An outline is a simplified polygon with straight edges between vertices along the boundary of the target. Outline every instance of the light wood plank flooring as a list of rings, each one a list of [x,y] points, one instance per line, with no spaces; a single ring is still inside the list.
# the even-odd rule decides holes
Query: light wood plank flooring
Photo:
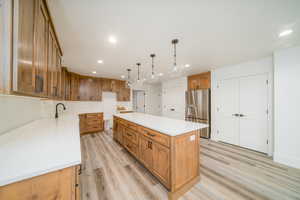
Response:
[[[201,139],[200,154],[201,164],[200,162],[201,178],[200,182],[196,185],[179,200],[251,200],[276,199],[280,200],[295,199],[300,199],[300,170],[295,169],[274,163],[269,157],[259,153],[226,144]],[[150,200],[167,199],[167,190],[137,161],[123,148],[113,140],[111,131],[86,135],[81,138],[83,164],[82,165],[81,185],[82,199],[85,200]]]

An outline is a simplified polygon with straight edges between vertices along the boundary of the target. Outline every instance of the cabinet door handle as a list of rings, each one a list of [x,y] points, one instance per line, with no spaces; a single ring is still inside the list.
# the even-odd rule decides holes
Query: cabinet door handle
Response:
[[[236,113],[234,114],[232,114],[232,116],[239,117],[240,115]]]
[[[154,134],[149,133],[151,132],[146,131],[147,135],[151,136],[152,137],[157,136]]]
[[[245,117],[247,115],[241,114],[239,114],[239,117]]]

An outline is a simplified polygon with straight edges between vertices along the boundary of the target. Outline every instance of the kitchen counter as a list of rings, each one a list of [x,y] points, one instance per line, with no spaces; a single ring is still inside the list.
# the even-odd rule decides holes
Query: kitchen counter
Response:
[[[19,181],[65,168],[80,164],[81,162],[80,138],[79,129],[79,121],[78,116],[63,116],[58,119],[43,119],[37,120],[26,125],[8,132],[0,136],[0,156],[1,160],[0,169],[0,186],[2,186]]]
[[[145,127],[162,133],[171,136],[175,136],[204,128],[208,128],[208,125],[203,123],[197,123],[181,120],[173,119],[165,117],[157,116],[148,114],[140,113],[127,113],[125,114],[115,114],[114,116],[124,119]]]

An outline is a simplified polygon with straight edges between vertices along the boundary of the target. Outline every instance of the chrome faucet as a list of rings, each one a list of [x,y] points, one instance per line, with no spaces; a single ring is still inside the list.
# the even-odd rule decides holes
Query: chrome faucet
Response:
[[[66,110],[66,108],[64,104],[62,103],[57,103],[56,105],[56,109],[55,118],[58,118],[58,106],[61,105],[62,105],[64,110]]]

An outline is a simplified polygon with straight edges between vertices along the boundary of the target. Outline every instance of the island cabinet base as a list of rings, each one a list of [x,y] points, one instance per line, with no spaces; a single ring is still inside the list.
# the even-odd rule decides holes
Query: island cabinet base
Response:
[[[200,174],[199,173],[199,131],[197,130],[173,136],[161,133],[149,128],[144,127],[119,117],[114,116],[113,138],[125,148],[151,172],[169,191],[169,200],[176,200],[186,192],[199,181]]]
[[[80,170],[80,166],[74,166],[67,168],[52,172],[14,183],[0,187],[0,199],[3,200],[54,200],[80,200],[79,177]]]

